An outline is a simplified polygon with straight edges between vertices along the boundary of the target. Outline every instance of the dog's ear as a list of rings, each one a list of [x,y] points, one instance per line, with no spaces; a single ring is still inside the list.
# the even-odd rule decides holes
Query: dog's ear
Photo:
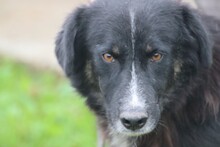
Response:
[[[79,8],[71,14],[69,16],[66,20],[63,26],[61,31],[58,35],[56,41],[56,45],[55,52],[59,63],[64,71],[68,77],[71,76],[72,72],[77,72],[84,62],[85,61],[81,61],[86,54],[84,54],[86,49],[85,40],[85,25],[83,21],[83,17],[84,8]]]
[[[185,29],[190,36],[192,40],[194,40],[196,44],[197,51],[199,61],[202,66],[202,67],[207,68],[211,66],[212,62],[212,44],[210,40],[210,38],[207,31],[202,22],[199,14],[198,14],[189,8],[185,6],[182,6],[182,10],[183,22],[186,29]]]
[[[86,84],[85,71],[87,56],[88,48],[87,50],[86,39],[87,21],[85,13],[86,7],[81,7],[83,8],[79,8],[75,11],[69,15],[64,24],[60,33],[58,34],[55,45],[56,45],[55,50],[56,56],[58,60],[58,61],[66,75],[71,81],[74,86],[75,87],[84,94],[86,92],[83,90],[83,86],[86,90],[85,82]]]

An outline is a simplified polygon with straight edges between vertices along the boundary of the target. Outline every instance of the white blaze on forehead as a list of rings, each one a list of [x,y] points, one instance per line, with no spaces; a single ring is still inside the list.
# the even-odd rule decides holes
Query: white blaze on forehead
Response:
[[[140,97],[140,92],[139,88],[140,88],[138,85],[138,80],[135,68],[134,57],[135,59],[135,33],[136,29],[135,22],[135,13],[132,11],[130,11],[130,15],[131,31],[131,40],[132,44],[133,58],[131,74],[131,81],[129,87],[130,87],[131,101],[128,103],[133,107],[144,107],[144,103],[142,101]]]
[[[130,88],[131,100],[129,103],[130,106],[135,107],[144,107],[144,103],[141,96],[140,91],[141,91],[139,86],[138,84],[137,73],[136,75],[135,65],[133,61],[132,65],[131,78],[130,86],[129,84]]]
[[[130,17],[131,29],[131,36],[132,46],[133,52],[133,56],[134,58],[134,53],[135,43],[135,39],[134,35],[136,30],[135,21],[135,14],[131,9],[130,13]]]

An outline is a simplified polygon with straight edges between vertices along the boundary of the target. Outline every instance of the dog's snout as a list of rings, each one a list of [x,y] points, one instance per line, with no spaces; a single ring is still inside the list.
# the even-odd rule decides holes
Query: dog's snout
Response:
[[[120,118],[121,122],[125,128],[126,128],[133,131],[141,129],[146,123],[148,118],[146,114],[137,113],[131,114],[133,113],[123,113]]]

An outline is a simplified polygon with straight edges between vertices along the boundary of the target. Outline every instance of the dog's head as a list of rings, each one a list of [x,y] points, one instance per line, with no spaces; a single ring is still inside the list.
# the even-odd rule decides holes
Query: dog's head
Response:
[[[132,1],[126,0],[98,0],[88,6],[79,8],[70,15],[66,21],[61,32],[59,34],[56,43],[56,54],[59,62],[68,77],[79,92],[88,97],[89,105],[96,111],[102,111],[109,122],[109,125],[115,132],[130,135],[139,135],[151,132],[157,125],[163,110],[172,100],[169,96],[176,96],[176,101],[178,101],[178,90],[186,87],[189,82],[191,77],[196,74],[201,69],[207,68],[211,65],[212,59],[212,53],[206,31],[201,23],[199,16],[185,6],[181,6],[173,2],[165,0],[136,0]]]

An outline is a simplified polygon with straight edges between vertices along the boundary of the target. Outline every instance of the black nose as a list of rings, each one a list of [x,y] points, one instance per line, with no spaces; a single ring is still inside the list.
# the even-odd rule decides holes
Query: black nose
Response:
[[[140,129],[145,125],[147,121],[147,117],[140,117],[142,118],[138,117],[131,117],[127,118],[123,117],[125,118],[121,118],[121,121],[124,126],[128,129],[134,131]]]

